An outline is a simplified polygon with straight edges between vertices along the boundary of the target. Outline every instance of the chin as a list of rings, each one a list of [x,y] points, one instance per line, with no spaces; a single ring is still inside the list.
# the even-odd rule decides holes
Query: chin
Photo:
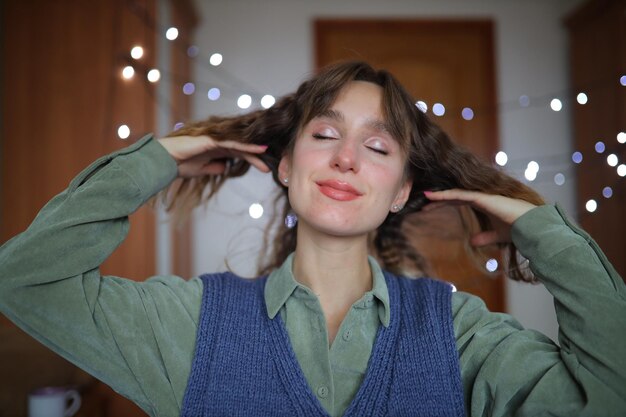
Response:
[[[350,213],[347,215],[341,215],[338,213],[321,215],[306,216],[299,216],[299,221],[304,221],[310,228],[322,233],[332,236],[341,237],[349,237],[366,236],[371,232],[377,229],[384,219],[377,223],[372,222],[372,219],[367,216]]]

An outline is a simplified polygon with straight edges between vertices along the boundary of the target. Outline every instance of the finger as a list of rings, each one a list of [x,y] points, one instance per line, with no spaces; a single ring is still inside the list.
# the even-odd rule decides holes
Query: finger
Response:
[[[222,160],[217,161],[211,161],[207,163],[199,161],[191,162],[187,162],[179,165],[179,176],[185,178],[190,178],[208,175],[219,175],[224,173],[226,169],[226,163]]]
[[[223,174],[226,170],[226,163],[223,161],[212,161],[201,168],[199,175],[219,175]]]
[[[450,201],[441,201],[431,202],[422,207],[422,211],[427,212],[428,212],[442,208],[447,207],[453,207],[465,205],[467,204],[466,202],[457,200],[454,200]]]
[[[245,159],[248,163],[256,168],[260,171],[265,173],[269,173],[271,171],[269,167],[259,158],[248,154],[242,154],[241,157]]]
[[[441,201],[439,202],[433,202],[429,203],[422,207],[422,211],[425,212],[429,212],[446,206],[449,204],[446,202]]]
[[[250,152],[236,149],[225,149],[219,154],[222,156],[226,156],[232,158],[238,158],[246,160],[249,164],[257,168],[262,172],[267,173],[271,171],[269,167],[261,159],[256,156],[252,155]],[[258,144],[253,146],[259,146]]]
[[[251,153],[262,153],[266,151],[268,146],[266,145],[260,145],[240,142],[229,140],[225,141],[221,141],[216,144],[221,148]]]
[[[507,242],[507,239],[502,237],[498,232],[494,230],[489,230],[491,231],[486,231],[476,234],[471,237],[470,242],[473,246],[478,247],[482,247],[499,243]]]
[[[482,194],[478,192],[460,189],[451,189],[439,191],[424,191],[425,196],[432,201],[451,201],[455,200],[462,201],[468,203],[474,203],[478,197]]]

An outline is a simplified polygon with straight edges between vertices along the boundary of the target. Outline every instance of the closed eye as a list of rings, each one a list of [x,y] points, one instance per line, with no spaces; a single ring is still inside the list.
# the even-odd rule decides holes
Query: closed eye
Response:
[[[372,147],[367,146],[369,147],[367,148],[373,151],[382,155],[388,155],[388,152],[385,150],[379,149]]]
[[[373,138],[366,140],[364,144],[369,149],[379,154],[384,155],[388,155],[389,153],[389,149],[387,144],[382,140],[378,138]]]
[[[315,133],[311,135],[313,138],[321,140],[325,140],[336,139],[336,138],[328,136],[323,135],[318,133]]]

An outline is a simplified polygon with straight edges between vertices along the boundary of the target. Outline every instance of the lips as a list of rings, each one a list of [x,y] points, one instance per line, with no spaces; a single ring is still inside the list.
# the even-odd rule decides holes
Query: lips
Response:
[[[315,182],[318,186],[321,193],[332,199],[340,201],[350,201],[358,198],[363,194],[348,183],[340,180],[330,179],[332,180],[326,180]]]

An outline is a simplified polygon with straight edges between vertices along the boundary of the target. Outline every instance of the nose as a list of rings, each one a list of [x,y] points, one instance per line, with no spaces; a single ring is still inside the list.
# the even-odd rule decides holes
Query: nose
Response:
[[[352,171],[356,173],[360,167],[360,161],[356,144],[349,140],[343,139],[345,140],[340,140],[331,160],[331,166],[341,172],[345,172]]]

